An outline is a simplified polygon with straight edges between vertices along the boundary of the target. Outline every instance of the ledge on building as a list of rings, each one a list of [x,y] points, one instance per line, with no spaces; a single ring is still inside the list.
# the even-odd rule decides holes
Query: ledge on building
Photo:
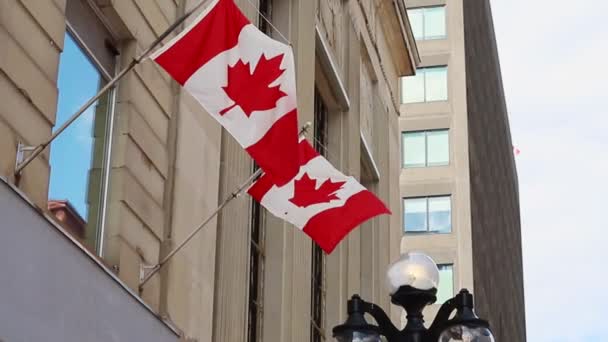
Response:
[[[380,21],[387,40],[388,46],[399,76],[409,76],[414,75],[417,67],[421,61],[415,39],[410,25],[404,0],[382,0],[380,8],[380,16],[385,19]],[[404,54],[407,58],[403,58]]]
[[[86,248],[66,228],[55,221],[47,210],[37,207],[17,188],[4,178],[0,177],[0,252],[0,268],[3,272],[0,289],[0,332],[7,341],[19,340],[36,341],[40,340],[61,341],[125,341],[177,342],[182,334],[172,323],[162,318],[122,281],[94,254]],[[69,208],[61,203],[52,203],[52,210]]]

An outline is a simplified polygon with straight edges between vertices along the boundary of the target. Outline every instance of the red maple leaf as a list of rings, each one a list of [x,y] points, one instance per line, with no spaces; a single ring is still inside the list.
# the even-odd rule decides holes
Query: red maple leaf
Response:
[[[269,87],[269,85],[284,73],[285,69],[280,69],[280,65],[283,59],[284,54],[280,54],[268,60],[264,54],[260,58],[253,72],[250,71],[250,66],[249,62],[245,63],[240,59],[234,66],[228,66],[228,82],[227,86],[222,87],[226,93],[235,103],[221,111],[219,115],[223,115],[236,106],[240,106],[244,113],[249,117],[253,111],[269,110],[275,107],[278,100],[287,94],[280,90],[280,86]]]
[[[300,179],[295,181],[294,186],[294,196],[288,200],[298,207],[306,207],[314,204],[323,203],[327,203],[332,200],[339,199],[335,193],[342,188],[346,181],[338,182],[333,182],[329,179],[325,180],[317,190],[316,187],[316,180],[310,178],[306,172]]]

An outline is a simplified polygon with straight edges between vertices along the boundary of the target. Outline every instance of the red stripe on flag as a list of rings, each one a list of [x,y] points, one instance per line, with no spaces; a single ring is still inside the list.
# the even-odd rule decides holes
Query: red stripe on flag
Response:
[[[272,188],[274,184],[271,177],[264,173],[247,191],[256,201],[261,202],[265,194]]]
[[[331,253],[339,242],[352,230],[365,221],[375,216],[386,213],[391,214],[390,210],[371,192],[364,190],[352,196],[345,202],[344,206],[332,208],[321,212],[310,219],[302,230],[311,237],[327,254]]]
[[[271,176],[267,174],[263,174],[247,191],[256,201],[261,202],[266,193],[275,185]],[[299,143],[299,156],[300,160],[299,165],[301,166],[306,164],[312,159],[320,155],[316,152],[309,142],[304,139]]]
[[[319,156],[320,155],[312,146],[307,140],[304,139],[300,141],[298,148],[299,156],[299,160],[300,166],[307,164],[309,161]]]
[[[261,139],[254,144],[246,148],[246,150],[264,172],[270,175],[272,179],[279,187],[291,181],[299,171],[298,154],[293,152],[298,151],[297,109],[294,109],[276,121]]]
[[[212,10],[190,29],[191,30],[154,60],[161,66],[179,83],[183,86],[189,78],[193,74],[216,55],[237,45],[239,35],[243,27],[251,22],[244,16],[232,0],[220,0]]]

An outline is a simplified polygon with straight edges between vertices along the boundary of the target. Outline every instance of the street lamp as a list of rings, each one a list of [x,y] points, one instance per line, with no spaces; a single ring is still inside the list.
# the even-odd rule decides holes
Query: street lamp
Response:
[[[425,254],[413,252],[403,255],[389,267],[387,278],[391,296],[391,302],[404,308],[407,313],[407,324],[403,330],[398,330],[392,323],[383,309],[373,303],[366,302],[358,295],[353,295],[347,306],[348,317],[344,324],[334,327],[333,334],[338,342],[382,342],[381,335],[385,337],[388,342],[495,342],[494,338],[489,328],[488,322],[479,318],[474,312],[473,297],[466,289],[461,290],[457,295],[442,304],[431,326],[427,329],[424,325],[422,310],[428,305],[433,304],[436,300],[437,287],[439,280],[439,272],[433,260]],[[371,315],[379,325],[369,324],[364,317],[366,313]],[[454,316],[449,318],[455,312]]]

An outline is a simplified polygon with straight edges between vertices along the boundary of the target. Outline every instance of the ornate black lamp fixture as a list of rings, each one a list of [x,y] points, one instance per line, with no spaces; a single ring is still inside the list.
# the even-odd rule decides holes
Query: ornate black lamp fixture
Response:
[[[433,304],[436,300],[437,286],[439,278],[439,272],[436,265],[431,258],[421,253],[409,253],[404,255],[396,262],[391,265],[388,272],[388,281],[391,288],[391,302],[402,307],[407,311],[407,324],[403,330],[399,330],[394,326],[385,312],[379,306],[365,301],[355,294],[348,302],[348,317],[345,323],[334,327],[333,334],[338,342],[382,342],[381,335],[385,337],[388,342],[495,342],[494,338],[489,328],[488,322],[479,318],[474,312],[473,297],[466,289],[461,290],[457,295],[444,303],[439,310],[434,321],[428,329],[424,325],[422,310],[428,305]],[[368,324],[364,317],[365,313],[370,314],[379,325]],[[449,318],[455,310],[455,316]]]

